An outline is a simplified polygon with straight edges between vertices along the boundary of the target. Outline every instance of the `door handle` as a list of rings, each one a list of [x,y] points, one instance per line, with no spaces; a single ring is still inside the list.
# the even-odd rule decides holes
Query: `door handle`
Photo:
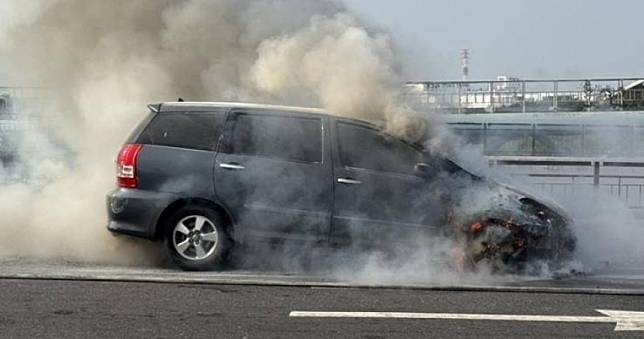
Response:
[[[244,170],[245,168],[244,166],[234,163],[222,163],[218,166],[221,168],[227,169],[230,170]]]
[[[348,178],[339,178],[338,177],[337,182],[342,184],[357,185],[362,184],[362,182],[361,181]]]

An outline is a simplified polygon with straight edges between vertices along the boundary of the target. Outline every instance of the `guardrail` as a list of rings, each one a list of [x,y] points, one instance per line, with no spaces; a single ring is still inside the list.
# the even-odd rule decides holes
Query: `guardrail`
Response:
[[[644,157],[644,124],[631,125],[622,121],[612,125],[572,123],[566,124],[544,123],[532,123],[496,122],[492,123],[452,122],[447,124],[451,131],[462,138],[465,143],[480,146],[483,154],[490,156],[547,156],[570,157],[574,156],[597,157]]]
[[[592,158],[572,158],[522,157],[489,157],[489,164],[493,167],[501,167],[512,175],[526,178],[531,185],[545,193],[555,196],[567,197],[573,194],[583,193],[587,191],[601,192],[615,197],[624,202],[630,208],[644,208],[644,159],[627,159],[611,160]]]
[[[413,102],[427,106],[435,110],[446,113],[523,112],[591,111],[638,110],[644,108],[644,87],[641,82],[644,77],[633,78],[558,79],[524,80],[515,78],[475,81],[422,81],[405,83],[405,96]]]

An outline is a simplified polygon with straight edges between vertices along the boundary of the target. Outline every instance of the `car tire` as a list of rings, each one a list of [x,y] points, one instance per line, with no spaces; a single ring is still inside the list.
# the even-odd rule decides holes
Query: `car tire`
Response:
[[[208,208],[199,206],[186,206],[173,213],[167,220],[165,225],[164,246],[172,262],[183,270],[196,271],[202,271],[218,269],[222,268],[229,250],[231,241],[227,231],[225,220],[220,214]]]

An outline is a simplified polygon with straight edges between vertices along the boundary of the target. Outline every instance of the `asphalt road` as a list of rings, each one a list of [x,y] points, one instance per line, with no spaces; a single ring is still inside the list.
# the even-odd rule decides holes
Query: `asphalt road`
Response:
[[[323,272],[291,273],[280,271],[235,269],[219,272],[183,272],[172,268],[154,267],[129,267],[37,259],[1,258],[0,263],[0,338],[45,337],[69,338],[80,337],[163,337],[270,338],[349,337],[356,338],[423,337],[592,337],[621,336],[644,337],[644,332],[615,332],[616,322],[595,310],[644,311],[644,269],[613,269],[580,276],[529,278],[516,277],[490,281],[464,282],[431,281],[410,283],[366,283],[346,280]],[[366,318],[290,317],[292,311],[315,312],[397,312],[466,314],[498,314],[509,316],[525,315],[590,317],[590,322],[520,322],[513,320],[475,320]],[[644,328],[644,312],[636,326]]]
[[[390,276],[382,276],[377,279],[365,279],[364,275],[356,279],[346,272],[340,275],[332,271],[301,271],[289,272],[284,270],[250,269],[232,269],[210,272],[184,272],[172,267],[131,267],[125,266],[37,259],[13,258],[0,258],[0,278],[44,279],[63,280],[89,280],[145,282],[228,284],[287,286],[345,287],[385,287],[445,290],[504,291],[559,292],[572,293],[614,294],[644,295],[644,268],[618,268],[581,275],[574,275],[561,277],[499,276],[481,278],[475,275],[456,278],[449,276],[445,278],[437,274],[434,279],[422,280],[414,280],[407,276],[400,279],[394,279]]]
[[[340,288],[152,283],[0,279],[0,336],[7,338],[42,337],[77,338],[104,337],[147,337],[172,338],[176,337],[243,338],[318,338],[341,337],[363,338],[494,337],[605,337],[609,336],[642,337],[644,332],[614,332],[615,325],[608,323],[570,323],[463,320],[316,318],[289,318],[290,311],[367,311],[420,312],[597,316],[596,309],[644,311],[644,296],[628,296],[576,294],[442,291],[395,289]]]

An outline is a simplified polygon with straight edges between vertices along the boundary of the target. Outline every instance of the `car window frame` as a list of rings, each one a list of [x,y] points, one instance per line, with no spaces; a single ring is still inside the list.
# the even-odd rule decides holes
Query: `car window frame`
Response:
[[[143,143],[151,146],[168,147],[173,148],[207,152],[215,152],[218,150],[221,139],[224,135],[228,118],[228,110],[224,109],[212,109],[214,110],[202,111],[180,110],[176,110],[160,112],[151,112],[145,119],[145,125],[138,131],[134,131],[129,137],[128,142],[139,143],[148,128],[157,120],[162,118],[167,115],[210,115],[213,119],[217,119],[216,115],[221,115],[223,119],[222,125],[218,136],[214,135],[216,131],[212,129],[211,133],[213,134],[212,145],[207,148],[197,148],[193,146],[167,145],[156,143]]]
[[[274,161],[299,164],[315,166],[321,166],[325,165],[325,137],[325,129],[323,117],[303,114],[298,114],[298,112],[288,112],[288,114],[278,111],[262,111],[239,109],[233,109],[229,111],[219,149],[220,152],[232,155],[265,159]],[[232,141],[238,116],[245,115],[263,117],[271,117],[305,119],[319,121],[320,125],[320,160],[315,162],[293,159],[288,159],[263,155],[236,153],[232,152]]]
[[[347,169],[357,170],[375,173],[383,173],[400,176],[408,176],[417,177],[413,172],[414,171],[404,172],[385,170],[380,170],[368,168],[351,166],[343,163],[342,150],[342,144],[340,141],[340,124],[344,124],[360,128],[364,128],[374,132],[378,135],[390,138],[406,146],[411,148],[420,154],[422,159],[426,157],[426,150],[416,144],[410,143],[401,138],[392,135],[386,132],[383,128],[367,123],[342,120],[339,119],[335,121],[335,129],[336,131],[335,136],[338,153],[337,158],[341,166]]]

